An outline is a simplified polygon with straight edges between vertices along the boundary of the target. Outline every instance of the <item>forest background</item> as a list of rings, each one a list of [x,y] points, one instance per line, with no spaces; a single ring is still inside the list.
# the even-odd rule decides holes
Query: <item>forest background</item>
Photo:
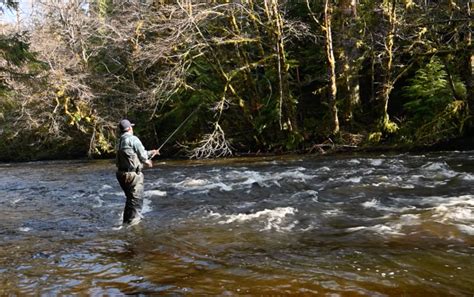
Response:
[[[26,160],[112,156],[118,135],[117,126],[120,119],[127,118],[136,123],[135,132],[149,149],[169,141],[161,150],[164,156],[202,158],[220,157],[248,153],[324,152],[341,148],[390,146],[407,148],[431,146],[459,139],[473,139],[473,92],[472,1],[468,0],[308,0],[214,1],[64,0],[44,1],[31,1],[31,15],[27,21],[2,22],[0,38],[0,160]],[[0,4],[1,14],[19,10],[18,1],[2,0]]]

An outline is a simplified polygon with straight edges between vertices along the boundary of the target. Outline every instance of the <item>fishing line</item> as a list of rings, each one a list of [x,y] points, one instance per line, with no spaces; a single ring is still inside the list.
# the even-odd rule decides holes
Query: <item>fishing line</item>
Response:
[[[186,119],[175,129],[172,133],[161,145],[158,149],[159,150],[166,144],[179,129],[183,126],[194,113],[198,110],[201,105],[201,103],[192,113],[188,115]]]

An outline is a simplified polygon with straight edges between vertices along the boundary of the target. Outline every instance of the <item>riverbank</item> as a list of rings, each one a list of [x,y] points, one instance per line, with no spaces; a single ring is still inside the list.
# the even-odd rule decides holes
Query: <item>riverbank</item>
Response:
[[[292,154],[305,155],[327,155],[359,153],[416,153],[442,151],[467,151],[474,150],[474,133],[468,133],[468,135],[443,141],[430,145],[391,143],[381,143],[377,144],[371,143],[347,144],[340,144],[328,142],[313,145],[300,150],[282,151],[260,151],[234,152],[231,157],[258,157],[288,155]],[[69,151],[61,152],[55,151],[55,153],[49,155],[44,152],[40,154],[21,154],[15,156],[11,153],[7,155],[0,153],[0,162],[25,162],[36,161],[59,160],[73,160],[96,159],[110,159],[115,157],[114,153],[104,154],[88,157],[85,152],[75,151]],[[184,160],[189,159],[183,152],[175,151],[168,154],[166,152],[157,158]],[[21,149],[17,151],[25,151]]]

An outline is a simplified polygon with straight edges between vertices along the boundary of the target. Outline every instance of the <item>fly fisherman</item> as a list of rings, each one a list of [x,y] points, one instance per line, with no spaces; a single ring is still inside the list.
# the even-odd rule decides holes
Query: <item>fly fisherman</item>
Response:
[[[116,161],[117,171],[116,176],[118,181],[126,196],[126,202],[123,215],[123,226],[131,226],[139,223],[142,217],[141,213],[143,202],[144,180],[144,176],[142,172],[143,166],[152,167],[152,159],[155,155],[159,155],[159,149],[146,151],[139,138],[133,135],[133,125],[128,119],[124,119],[119,122],[119,127],[121,134],[117,147]]]

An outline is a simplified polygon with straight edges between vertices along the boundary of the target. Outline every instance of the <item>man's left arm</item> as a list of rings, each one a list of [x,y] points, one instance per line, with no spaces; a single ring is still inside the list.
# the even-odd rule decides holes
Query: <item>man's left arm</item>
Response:
[[[153,149],[155,150],[151,150],[147,151],[148,159],[151,160],[154,156],[159,155],[160,155],[160,153],[158,149]]]
[[[133,145],[134,150],[136,153],[140,161],[140,162],[145,163],[149,160],[148,153],[141,142],[138,137],[134,136],[132,141],[133,141],[132,145]]]
[[[133,146],[136,152],[138,157],[142,163],[147,165],[148,167],[152,167],[152,165],[153,165],[151,160],[154,156],[158,154],[159,156],[159,150],[154,150],[146,151],[143,145],[139,139],[139,138],[135,136],[133,140]]]

